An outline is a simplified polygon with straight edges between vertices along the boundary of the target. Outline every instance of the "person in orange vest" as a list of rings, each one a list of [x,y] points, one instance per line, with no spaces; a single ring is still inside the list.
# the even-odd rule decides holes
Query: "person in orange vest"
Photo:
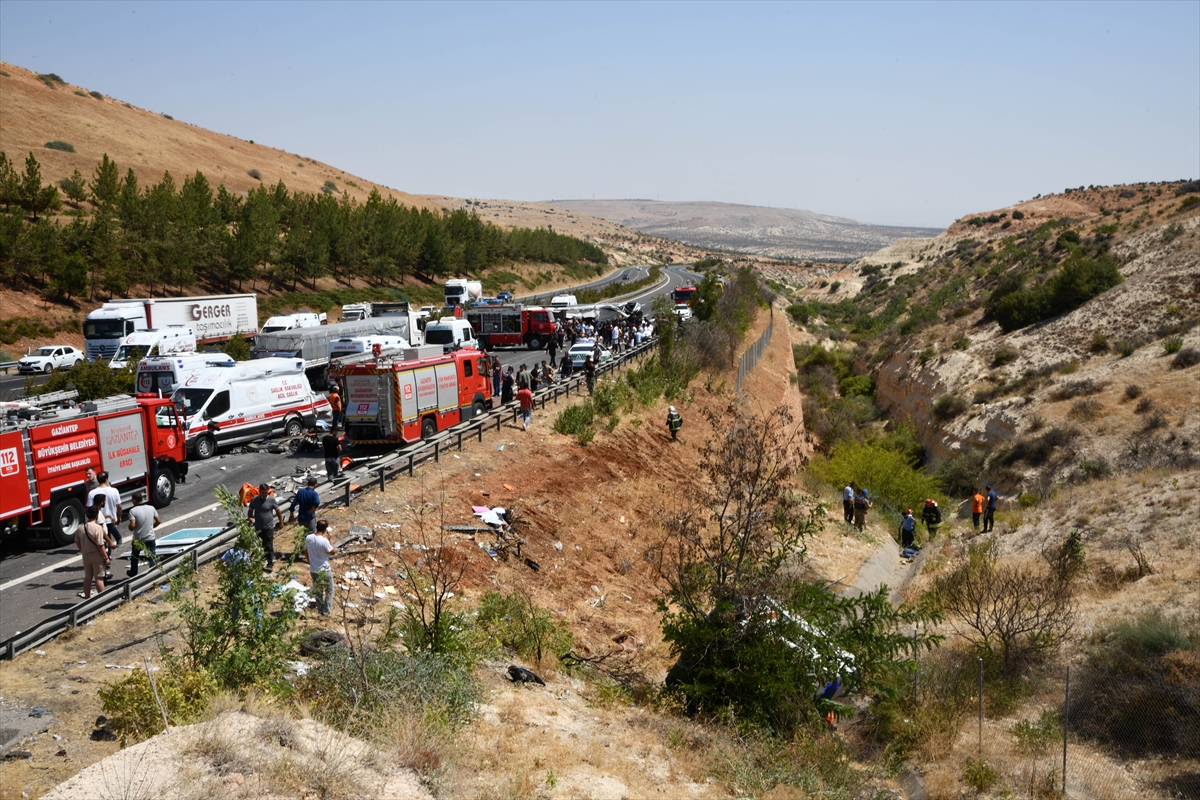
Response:
[[[979,533],[980,527],[980,523],[986,498],[977,488],[972,498],[972,515],[973,525],[976,533]]]
[[[343,406],[342,398],[339,389],[336,384],[330,389],[329,400],[332,411],[332,427],[337,428],[341,425]]]

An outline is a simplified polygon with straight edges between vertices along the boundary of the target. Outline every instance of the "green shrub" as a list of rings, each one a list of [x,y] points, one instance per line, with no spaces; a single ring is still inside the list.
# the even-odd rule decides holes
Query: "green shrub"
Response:
[[[1183,339],[1181,335],[1173,335],[1164,340],[1163,344],[1164,352],[1169,355],[1173,355],[1177,353],[1182,349],[1183,343]]]
[[[251,359],[251,351],[249,341],[239,336],[235,336],[222,343],[220,350],[237,361],[246,361]]]
[[[499,645],[538,665],[553,667],[574,646],[573,636],[566,624],[549,610],[535,605],[529,597],[517,591],[506,595],[491,590],[480,599],[476,623],[482,632]]]
[[[919,363],[924,366],[937,355],[937,349],[931,345],[923,349],[918,356]]]
[[[136,669],[126,678],[106,685],[98,691],[105,715],[109,718],[108,729],[119,737],[123,745],[132,742],[140,741],[163,732],[162,707],[165,707],[168,723],[173,726],[188,724],[198,716],[215,690],[215,685],[204,669],[184,670],[168,659],[165,668],[155,671],[153,688],[145,669]]]
[[[1072,253],[1045,282],[1027,289],[1023,275],[1011,275],[1004,279],[990,295],[985,306],[987,313],[999,323],[1002,330],[1006,333],[1073,310],[1093,297],[1123,281],[1115,260],[1106,253],[1090,259],[1080,251]]]
[[[1142,395],[1143,389],[1139,385],[1131,384],[1126,386],[1124,393],[1125,397],[1130,400],[1136,399]]]
[[[329,195],[337,193],[338,189],[336,183],[331,180],[326,180],[321,189],[322,193]]]
[[[174,120],[173,116],[170,116],[172,115],[166,113],[162,113],[161,116],[166,119],[169,120]],[[252,139],[250,143],[253,143]]]
[[[1093,336],[1090,347],[1090,351],[1094,353],[1103,353],[1109,351],[1110,345],[1107,336],[1102,333],[1095,333]]]
[[[56,150],[71,153],[75,153],[76,151],[73,145],[67,142],[59,140],[45,142],[44,147],[47,149]]]
[[[1080,366],[1080,362],[1075,360],[1069,360],[1058,363],[1057,372],[1062,375],[1068,375],[1077,371]]]
[[[118,370],[111,369],[107,361],[99,360],[94,362],[82,361],[65,371],[57,370],[45,382],[37,384],[32,376],[25,381],[25,395],[36,395],[73,389],[78,391],[78,401],[95,400],[117,394],[135,394],[135,363],[129,363],[125,368]]]
[[[1121,340],[1116,343],[1114,348],[1121,358],[1125,358],[1131,356],[1137,348],[1137,344],[1131,341],[1125,340]]]
[[[247,171],[248,175],[258,181],[262,181],[262,175],[260,171],[256,168],[252,168]]]
[[[90,96],[98,100],[103,100],[104,96],[100,92],[96,91],[89,91]]]
[[[873,398],[875,393],[875,382],[873,378],[868,375],[853,375],[842,379],[839,383],[839,390],[843,397],[856,397]]]
[[[810,471],[817,480],[840,489],[852,482],[869,490],[877,505],[888,506],[895,510],[912,507],[918,509],[928,497],[934,499],[944,506],[948,503],[936,478],[926,475],[916,468],[910,455],[890,449],[878,443],[843,442],[837,445],[829,456],[815,456],[810,463]]]
[[[589,426],[579,431],[576,436],[578,443],[582,446],[586,446],[595,438],[595,432],[594,428]]]
[[[1019,355],[1015,349],[1007,345],[1003,345],[994,352],[991,367],[1001,367],[1013,362]]]
[[[974,450],[964,449],[942,464],[937,474],[941,486],[950,496],[959,497],[971,494],[980,484],[980,477],[983,472],[986,460],[986,453]]]
[[[557,415],[553,425],[554,430],[562,435],[576,436],[592,425],[595,417],[595,411],[593,403],[590,399],[564,409]]]
[[[964,350],[968,349],[971,343],[969,338],[964,335],[957,335],[952,344],[953,349],[960,350]]]
[[[37,76],[42,82],[51,88],[57,88],[61,85],[66,85],[66,82],[58,75],[54,73],[44,73]]]
[[[1025,215],[1022,211],[1018,210],[1014,210],[1011,215],[1013,220],[1020,220],[1024,219]]]
[[[942,395],[935,400],[931,408],[931,413],[935,419],[945,422],[958,416],[967,410],[969,404],[966,399],[955,395]]]
[[[594,410],[594,415],[598,417],[609,416],[618,412],[621,408],[632,405],[633,393],[628,383],[621,380],[596,380],[592,402]]]
[[[962,779],[965,784],[979,793],[985,793],[999,783],[999,773],[986,761],[982,760],[968,759],[963,768]]]

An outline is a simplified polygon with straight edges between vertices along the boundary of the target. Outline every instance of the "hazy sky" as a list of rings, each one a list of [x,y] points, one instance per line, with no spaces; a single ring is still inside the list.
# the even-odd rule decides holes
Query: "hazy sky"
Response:
[[[944,226],[958,217],[1079,185],[1190,178],[1200,176],[1200,2],[1052,3],[507,3],[61,2],[4,0],[0,4],[0,59],[214,130],[310,156],[400,190],[483,198],[637,198],[720,201],[799,208],[881,224]]]

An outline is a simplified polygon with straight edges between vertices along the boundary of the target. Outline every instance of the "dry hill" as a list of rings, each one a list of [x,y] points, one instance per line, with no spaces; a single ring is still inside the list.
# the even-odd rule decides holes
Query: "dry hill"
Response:
[[[555,207],[612,221],[646,234],[673,239],[698,247],[714,248],[772,258],[793,259],[847,259],[865,256],[903,237],[936,235],[938,229],[868,225],[851,220],[802,210],[773,208],[713,202],[668,202],[644,200],[555,200],[547,203]]]

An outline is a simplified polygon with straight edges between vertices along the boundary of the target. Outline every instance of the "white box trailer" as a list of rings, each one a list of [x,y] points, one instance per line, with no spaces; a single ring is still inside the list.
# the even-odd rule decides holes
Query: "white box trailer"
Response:
[[[252,336],[258,331],[257,298],[254,294],[144,299],[127,299],[112,301],[89,313],[84,323],[85,351],[88,359],[112,358],[122,339],[137,331],[178,325],[193,328],[199,344],[219,343],[239,336]]]
[[[410,342],[415,334],[420,337],[407,315],[399,316],[386,316],[308,328],[300,328],[272,333],[262,333],[255,337],[252,352],[255,359],[270,357],[293,357],[302,359],[313,364],[307,372],[313,385],[324,388],[327,384],[326,367],[331,343],[342,338],[369,335],[397,335]]]

